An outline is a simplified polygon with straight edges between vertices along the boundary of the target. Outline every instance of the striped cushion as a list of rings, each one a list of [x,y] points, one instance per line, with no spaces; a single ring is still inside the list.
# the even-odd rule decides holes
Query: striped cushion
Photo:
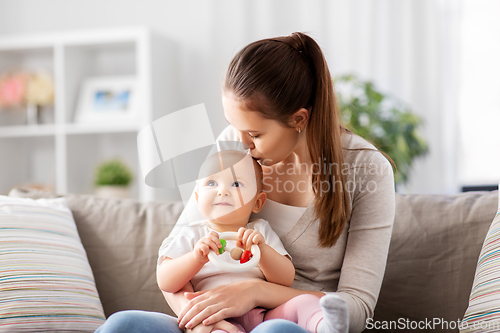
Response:
[[[105,318],[95,285],[93,275],[72,216],[64,198],[35,200],[0,196],[0,332],[92,332],[104,322]]]
[[[477,264],[473,285],[469,299],[469,305],[462,320],[460,332],[500,332],[500,197],[499,199],[499,209],[489,229],[483,244]]]

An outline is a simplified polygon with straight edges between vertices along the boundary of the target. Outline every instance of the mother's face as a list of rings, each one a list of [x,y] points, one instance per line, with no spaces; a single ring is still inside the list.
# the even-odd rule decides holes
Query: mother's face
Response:
[[[284,160],[296,149],[300,138],[299,134],[294,127],[289,127],[275,120],[263,117],[260,112],[256,111],[248,110],[245,105],[238,100],[230,93],[224,93],[222,100],[226,119],[239,133],[240,141],[248,145],[253,158],[257,159],[261,165],[269,166]]]

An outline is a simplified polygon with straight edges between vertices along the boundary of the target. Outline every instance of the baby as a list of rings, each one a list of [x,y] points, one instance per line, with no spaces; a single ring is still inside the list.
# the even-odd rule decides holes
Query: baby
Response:
[[[166,245],[160,248],[160,257],[157,275],[159,287],[166,292],[174,293],[180,290],[190,281],[194,291],[208,290],[220,285],[248,279],[261,279],[286,286],[291,286],[295,272],[291,259],[277,235],[265,220],[259,219],[249,221],[252,212],[259,213],[266,201],[266,193],[262,191],[262,168],[250,155],[234,150],[228,150],[211,155],[201,167],[199,179],[196,186],[195,195],[199,209],[206,219],[192,223],[185,227]],[[339,297],[333,294],[322,297],[320,307],[320,299],[314,295],[302,294],[271,310],[257,308],[240,317],[227,319],[240,330],[248,332],[264,320],[279,318],[291,320],[311,332],[332,332],[347,333],[348,325],[348,316],[345,302]],[[222,271],[209,261],[208,254],[211,249],[217,253],[222,246],[218,236],[220,232],[234,231],[238,233],[237,247],[248,250],[255,244],[259,246],[261,256],[258,266],[246,272],[236,273]],[[192,331],[211,332],[201,324],[195,327]],[[223,259],[236,265],[238,264],[228,255]]]

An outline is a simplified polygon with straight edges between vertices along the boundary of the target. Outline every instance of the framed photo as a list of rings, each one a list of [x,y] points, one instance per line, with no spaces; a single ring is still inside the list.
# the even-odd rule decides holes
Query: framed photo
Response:
[[[118,77],[103,77],[89,78],[84,80],[81,87],[75,119],[77,123],[116,122],[131,122],[135,120],[137,115],[137,81],[135,77],[127,76],[122,76]]]

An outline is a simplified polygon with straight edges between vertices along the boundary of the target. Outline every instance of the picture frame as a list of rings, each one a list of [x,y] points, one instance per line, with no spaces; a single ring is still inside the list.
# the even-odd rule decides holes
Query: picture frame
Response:
[[[135,76],[118,76],[114,77],[93,77],[83,80],[80,90],[75,118],[75,122],[80,123],[86,123],[125,122],[129,123],[135,120],[138,112],[137,101],[138,97],[137,80]]]

